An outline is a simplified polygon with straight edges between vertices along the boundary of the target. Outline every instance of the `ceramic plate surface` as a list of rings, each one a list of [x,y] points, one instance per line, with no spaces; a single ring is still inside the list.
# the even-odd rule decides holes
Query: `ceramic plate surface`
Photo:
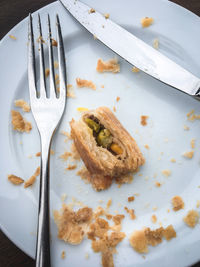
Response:
[[[196,209],[197,200],[200,200],[200,137],[200,121],[188,122],[186,114],[194,108],[196,114],[200,114],[200,103],[142,73],[132,73],[130,65],[120,58],[121,72],[117,74],[108,73],[100,74],[96,72],[96,65],[99,58],[107,60],[116,56],[113,52],[96,40],[76,22],[72,18],[59,2],[55,2],[39,10],[44,27],[43,32],[47,33],[46,21],[48,12],[52,20],[53,36],[55,36],[55,14],[59,14],[63,32],[66,56],[68,83],[74,86],[76,98],[67,100],[66,110],[61,124],[54,137],[52,147],[55,152],[51,157],[51,184],[50,188],[51,202],[52,266],[81,266],[101,266],[101,255],[91,250],[91,241],[86,239],[78,246],[71,246],[57,239],[57,229],[53,219],[53,210],[60,209],[62,204],[61,195],[67,193],[66,203],[70,203],[75,198],[88,206],[95,208],[100,205],[98,201],[104,200],[101,206],[105,207],[108,200],[112,198],[113,203],[110,209],[111,214],[117,211],[126,215],[122,228],[128,236],[117,246],[118,254],[114,255],[115,266],[138,266],[142,267],[161,266],[187,266],[199,260],[200,234],[200,224],[193,229],[186,226],[182,219],[190,209]],[[7,174],[13,174],[28,179],[39,165],[40,161],[35,155],[40,149],[39,137],[34,120],[31,113],[22,113],[26,119],[32,123],[33,128],[30,134],[13,131],[11,123],[11,109],[20,110],[14,106],[14,100],[22,98],[29,102],[27,75],[27,18],[10,31],[0,42],[0,79],[1,83],[0,98],[0,110],[1,114],[0,135],[1,158],[0,165],[0,222],[1,228],[14,243],[31,257],[35,255],[36,232],[39,180],[30,188],[25,189],[21,186],[14,186],[7,179]],[[73,118],[77,119],[82,115],[77,111],[77,107],[84,107],[92,109],[101,106],[116,107],[116,115],[125,127],[136,140],[146,159],[146,163],[134,177],[133,183],[119,187],[114,183],[108,190],[101,192],[96,192],[76,174],[77,170],[66,171],[67,164],[58,157],[70,148],[70,142],[64,143],[66,137],[61,134],[62,130],[69,131],[69,121]],[[159,40],[159,50],[173,60],[200,77],[200,19],[190,12],[168,1],[152,0],[109,0],[97,1],[87,0],[83,1],[103,13],[110,13],[110,18],[152,46],[154,38]],[[169,242],[164,241],[156,247],[150,247],[149,252],[144,258],[130,247],[128,237],[133,231],[148,226],[154,229],[159,227],[160,222],[164,227],[173,224],[178,236]],[[80,89],[76,88],[75,79],[78,77],[91,80],[98,86],[96,91],[84,88]],[[176,195],[180,195],[185,203],[185,208],[177,212],[172,211],[171,198]],[[154,18],[154,24],[146,29],[141,28],[140,19],[146,16]],[[190,143],[192,138],[196,139],[193,159],[187,159],[182,156],[184,152],[192,150]],[[134,209],[137,219],[132,221],[124,211],[124,205]],[[144,127],[140,124],[140,115],[149,115],[148,125]],[[168,177],[164,177],[161,172],[168,168],[172,174]],[[153,225],[150,217],[155,213],[159,221]],[[37,12],[33,14],[35,31],[37,29]],[[136,194],[134,202],[128,203],[127,197]],[[62,250],[66,250],[66,259],[61,259]],[[9,39],[9,34],[16,36],[17,40]],[[155,186],[156,180],[162,184],[159,188]],[[170,162],[171,158],[176,158],[176,163]],[[188,131],[184,130],[184,125],[190,127]],[[116,102],[116,96],[120,96],[120,101]],[[89,253],[89,259],[85,258],[85,253]],[[148,151],[143,145],[149,144]],[[47,58],[47,46],[45,52]]]

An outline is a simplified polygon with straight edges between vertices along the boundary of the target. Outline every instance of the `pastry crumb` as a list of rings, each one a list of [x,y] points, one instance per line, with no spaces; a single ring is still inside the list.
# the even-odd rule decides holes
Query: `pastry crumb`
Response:
[[[61,256],[62,259],[65,259],[66,255],[66,252],[64,251],[62,251]]]
[[[72,165],[70,163],[66,169],[67,170],[73,170],[77,168],[77,165]]]
[[[200,119],[200,115],[198,115],[194,114],[194,110],[192,110],[188,113],[187,114],[187,119],[192,122],[196,120],[199,120]]]
[[[134,231],[131,235],[129,240],[130,244],[136,252],[141,253],[148,253],[148,246],[147,241],[144,230],[137,230],[139,231]]]
[[[109,209],[112,204],[112,199],[109,199],[106,206],[106,209]]]
[[[76,245],[81,243],[83,239],[86,234],[88,226],[92,219],[93,212],[92,209],[87,207],[81,208],[76,212],[74,211],[69,207],[65,204],[63,203],[61,211],[54,211],[54,219],[56,224],[58,228],[58,238],[70,244]]]
[[[189,227],[194,228],[199,221],[199,215],[198,211],[194,210],[190,210],[190,212],[189,210],[187,214],[183,219],[184,221]]]
[[[59,63],[56,61],[54,61],[54,67],[56,70],[59,66]],[[58,77],[57,80],[59,78],[58,73],[57,76]]]
[[[77,97],[75,95],[74,89],[72,84],[67,84],[67,97],[73,98]]]
[[[79,78],[76,78],[76,83],[78,88],[82,88],[85,87],[90,88],[94,90],[96,90],[96,85],[91,81]]]
[[[184,203],[181,197],[179,196],[175,196],[171,199],[172,203],[173,209],[175,211],[181,210],[179,209],[184,209]]]
[[[150,116],[142,115],[141,118],[141,122],[140,122],[142,126],[146,126],[147,124],[147,120],[149,117]]]
[[[67,161],[70,156],[71,158],[72,154],[71,152],[64,152],[63,154],[58,157],[64,161]]]
[[[52,155],[56,154],[55,153],[55,152],[52,148],[50,151],[51,156]]]
[[[47,78],[48,77],[50,73],[50,69],[48,68],[46,68],[45,71],[45,77]]]
[[[115,113],[116,111],[116,107],[114,105],[113,110]]]
[[[134,196],[130,196],[129,198],[128,196],[128,202],[131,202],[135,200],[135,197]]]
[[[185,125],[183,126],[184,130],[188,131],[190,128],[187,126]]]
[[[196,207],[197,208],[199,208],[200,206],[200,200],[197,200]]]
[[[104,16],[106,19],[109,19],[110,15],[109,13],[105,13]]]
[[[19,185],[25,182],[24,181],[22,178],[12,174],[7,176],[9,181],[13,184],[15,185]]]
[[[35,155],[36,157],[40,157],[41,156],[41,152],[37,152]]]
[[[154,211],[156,211],[158,209],[157,206],[155,206],[151,209]]]
[[[19,100],[15,100],[15,106],[18,107],[22,108],[24,112],[30,112],[30,106],[26,101],[22,99],[17,99]]]
[[[116,73],[120,72],[120,66],[117,59],[114,58],[107,61],[104,61],[101,59],[98,60],[96,69],[98,73],[109,72]]]
[[[151,218],[151,220],[154,224],[155,223],[157,222],[157,218],[156,215],[153,214]]]
[[[158,50],[159,48],[159,40],[158,39],[154,39],[153,42],[153,47]]]
[[[136,217],[134,209],[129,209],[125,206],[124,208],[128,214],[129,214],[131,219],[133,220],[137,218]]]
[[[140,72],[140,69],[134,66],[134,68],[133,66],[131,70],[133,73],[137,73]]]
[[[88,111],[90,109],[83,107],[79,107],[78,106],[77,111],[82,112]]]
[[[89,259],[89,254],[87,253],[85,253],[85,259]]]
[[[196,148],[195,147],[195,139],[194,138],[192,139],[191,140],[190,144],[192,149]]]
[[[94,13],[97,11],[93,8],[91,8],[88,12],[89,14]]]
[[[145,17],[141,19],[141,24],[143,28],[148,27],[153,24],[154,20],[153,18],[149,17]]]
[[[192,159],[194,154],[194,151],[187,151],[189,152],[185,152],[183,155],[185,158]]]
[[[171,158],[170,160],[172,163],[176,163],[176,159],[175,158]]]
[[[143,146],[147,149],[149,149],[150,148],[148,144],[146,144]]]
[[[57,47],[58,45],[57,41],[55,39],[51,38],[52,42],[52,46]]]
[[[121,97],[117,96],[116,101],[119,102],[120,98]]]
[[[29,133],[31,131],[32,127],[31,123],[25,120],[21,114],[20,113],[20,112],[13,110],[11,110],[12,121],[13,129],[20,132],[25,132]]]
[[[9,35],[10,38],[14,40],[18,40],[17,39],[14,35]]]
[[[32,186],[35,182],[36,180],[36,177],[40,175],[40,167],[38,167],[32,176],[26,181],[25,180],[24,187],[25,188]]]
[[[115,179],[117,184],[119,185],[126,184],[131,184],[133,180],[133,174],[131,173],[124,175],[120,177],[116,177]]]
[[[156,180],[155,185],[156,187],[160,187],[161,185],[161,183],[157,181]]]
[[[171,239],[176,237],[176,232],[173,227],[174,226],[170,225],[168,227],[164,229],[163,234],[164,237],[167,241],[171,240]]]
[[[168,169],[166,169],[162,171],[162,173],[165,177],[169,177],[171,175],[171,171]]]

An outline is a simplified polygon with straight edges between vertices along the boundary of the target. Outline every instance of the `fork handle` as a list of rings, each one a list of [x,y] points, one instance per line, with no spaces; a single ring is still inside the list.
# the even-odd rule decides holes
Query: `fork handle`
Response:
[[[42,138],[42,135],[41,138],[41,159],[40,182],[39,200],[38,219],[37,239],[36,248],[36,267],[50,267],[51,265],[50,254],[50,229],[49,206],[49,167],[50,153],[51,137],[47,138]]]

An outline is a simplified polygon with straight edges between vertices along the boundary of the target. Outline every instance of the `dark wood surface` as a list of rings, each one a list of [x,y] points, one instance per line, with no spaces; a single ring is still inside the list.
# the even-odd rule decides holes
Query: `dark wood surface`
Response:
[[[51,0],[0,0],[0,39],[14,26],[24,18],[28,15],[29,12],[33,12],[49,3],[54,2]],[[0,231],[0,266],[3,267],[33,267],[34,265],[34,261],[20,250]],[[172,1],[190,10],[200,16],[200,0],[174,0]],[[197,267],[197,265],[194,266]]]

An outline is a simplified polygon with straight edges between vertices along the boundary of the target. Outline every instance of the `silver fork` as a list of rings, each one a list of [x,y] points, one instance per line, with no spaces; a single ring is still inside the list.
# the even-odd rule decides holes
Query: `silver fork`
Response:
[[[28,55],[28,75],[31,109],[40,134],[41,144],[41,160],[40,183],[39,201],[38,220],[37,240],[36,249],[36,267],[51,267],[50,254],[49,220],[49,162],[51,141],[56,128],[61,120],[65,108],[66,96],[66,71],[64,47],[59,19],[58,15],[56,15],[56,25],[58,49],[58,61],[59,69],[60,89],[59,96],[56,92],[54,73],[53,53],[51,31],[50,18],[48,14],[48,35],[49,65],[50,73],[49,77],[50,81],[50,89],[49,87],[50,96],[47,98],[47,93],[45,79],[45,74],[44,57],[42,35],[42,30],[40,18],[38,14],[39,43],[39,54],[40,76],[40,90],[39,95],[36,86],[35,55],[34,40],[32,20],[31,13],[29,16],[29,25],[28,36],[29,40]]]

